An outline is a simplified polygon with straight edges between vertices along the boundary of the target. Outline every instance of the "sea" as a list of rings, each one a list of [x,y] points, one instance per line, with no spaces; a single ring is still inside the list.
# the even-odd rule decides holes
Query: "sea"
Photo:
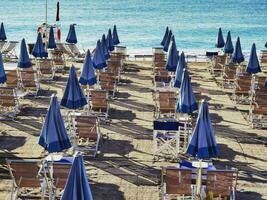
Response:
[[[204,53],[208,50],[214,50],[217,36],[218,28],[222,28],[225,39],[228,31],[231,31],[233,44],[240,35],[242,50],[248,54],[253,43],[256,43],[257,50],[263,49],[267,39],[267,0],[60,0],[60,22],[62,34],[62,40],[64,41],[67,35],[70,24],[77,24],[76,29],[78,40],[78,44],[81,49],[94,48],[98,39],[116,24],[121,45],[126,46],[130,54],[152,54],[152,47],[159,47],[167,25],[171,28],[175,36],[178,50],[188,53]],[[0,21],[4,23],[8,40],[16,40],[20,41],[24,37],[29,44],[35,42],[37,29],[45,20],[46,12],[46,2],[48,10],[47,15],[49,24],[55,24],[57,0],[0,0],[1,4]]]

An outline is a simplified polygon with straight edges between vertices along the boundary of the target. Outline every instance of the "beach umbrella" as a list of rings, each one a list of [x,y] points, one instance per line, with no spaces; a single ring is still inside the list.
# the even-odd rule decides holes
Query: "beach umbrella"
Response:
[[[106,39],[106,45],[109,51],[113,51],[114,49],[114,45],[111,32],[111,29],[109,29],[108,32]]]
[[[64,92],[63,97],[61,101],[61,106],[63,106],[70,109],[77,109],[82,107],[87,104],[87,102],[83,92],[79,84],[77,77],[77,76],[74,65],[70,69],[69,76],[66,87]]]
[[[120,43],[117,31],[116,25],[114,25],[113,30],[112,38],[113,40],[113,44],[116,45]]]
[[[3,62],[2,55],[0,52],[0,84],[4,84],[6,81],[7,80],[4,67]]]
[[[213,157],[218,157],[219,155],[219,151],[213,131],[211,121],[210,114],[209,116],[208,104],[206,100],[202,100],[195,128],[188,146],[186,153],[190,154],[193,157],[195,157],[199,159],[209,159]]]
[[[46,51],[45,52],[45,48],[42,40],[42,36],[40,32],[39,32],[37,36],[37,40],[34,46],[32,51],[32,55],[35,57],[43,58],[48,57],[48,55]]]
[[[171,44],[170,42],[168,53],[166,65],[166,70],[170,72],[175,72],[176,70],[179,58],[179,52],[177,51],[175,39],[174,34],[171,39]]]
[[[92,195],[86,172],[82,155],[79,154],[75,156],[75,157],[70,171],[68,177],[61,199],[62,200],[93,200]]]
[[[49,33],[48,47],[46,48],[51,49],[56,49],[57,47],[55,40],[53,28],[51,25]]]
[[[267,43],[266,41],[265,47],[267,48]]]
[[[194,95],[191,83],[191,78],[190,80],[189,74],[186,68],[184,68],[183,73],[182,79],[181,86],[179,94],[179,98],[177,102],[176,109],[177,112],[182,113],[191,114],[196,110],[198,109],[198,105],[196,101],[195,95]]]
[[[173,86],[179,88],[180,88],[182,80],[183,72],[186,67],[187,67],[186,64],[184,53],[183,51],[179,57],[179,60],[178,65],[176,69],[174,84]]]
[[[256,46],[254,42],[251,49],[251,51],[248,64],[246,70],[246,72],[253,74],[260,72],[261,72],[261,68],[259,63],[256,50]]]
[[[20,53],[17,66],[20,68],[28,68],[32,66],[31,61],[30,61],[26,45],[25,39],[23,38],[21,42],[20,51]]]
[[[79,81],[80,84],[85,85],[91,85],[89,86],[96,84],[97,82],[94,69],[92,60],[91,59],[90,50],[88,49],[86,54],[85,61],[83,65],[82,72]]]
[[[73,44],[76,44],[77,42],[77,38],[75,28],[75,24],[71,24],[69,30],[66,40],[66,42]]]
[[[228,54],[232,54],[234,50],[231,38],[231,34],[229,30],[228,32],[226,42],[224,48],[224,52]]]
[[[167,25],[164,36],[160,44],[164,47],[165,46],[165,42],[166,42],[169,32],[169,29]]]
[[[171,41],[172,33],[172,31],[170,30],[165,42],[165,44],[163,49],[166,53],[168,51],[169,45]]]
[[[267,78],[266,78],[264,83],[264,87],[266,87],[267,89]]]
[[[221,28],[219,28],[217,40],[216,47],[219,48],[223,48],[225,44],[222,32]]]
[[[56,15],[56,20],[57,22],[60,21],[60,5],[58,0],[57,4]]]
[[[232,61],[235,63],[238,63],[239,64],[244,61],[244,57],[242,51],[240,42],[240,38],[238,36],[236,43],[234,52],[232,57]]]
[[[0,41],[4,41],[7,40],[7,39],[4,26],[3,22],[1,23],[0,32]]]
[[[38,144],[40,145],[46,150],[50,153],[58,152],[62,152],[64,150],[68,149],[72,146],[69,139],[60,110],[60,108],[59,104],[55,95],[52,95],[50,105],[47,113],[45,119],[45,121],[42,128]]]
[[[99,69],[100,70],[106,67],[107,66],[105,58],[103,54],[102,48],[100,40],[98,40],[97,43],[93,57],[93,61],[94,67],[95,69]]]
[[[108,60],[110,57],[109,51],[106,45],[106,39],[105,34],[103,34],[101,39],[102,53],[103,54],[105,59]]]

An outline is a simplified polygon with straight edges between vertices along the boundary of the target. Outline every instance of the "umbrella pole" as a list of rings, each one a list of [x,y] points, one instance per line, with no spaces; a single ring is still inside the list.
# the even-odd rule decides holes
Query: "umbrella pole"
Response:
[[[199,162],[199,166],[197,176],[197,189],[196,198],[197,200],[201,200],[202,198],[202,169],[201,171],[202,167],[202,159],[200,159]]]
[[[97,89],[100,89],[99,79],[100,77],[100,72],[101,71],[97,70]]]
[[[89,85],[87,85],[87,89],[86,93],[87,93],[88,107],[88,116],[90,112],[90,107],[91,109],[90,105],[89,96],[90,94]]]

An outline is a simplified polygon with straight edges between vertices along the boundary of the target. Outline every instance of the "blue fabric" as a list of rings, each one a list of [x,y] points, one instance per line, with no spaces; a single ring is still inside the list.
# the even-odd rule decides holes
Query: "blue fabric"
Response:
[[[19,57],[17,66],[20,68],[30,68],[32,65],[30,60],[29,57],[26,45],[25,39],[23,38],[21,42],[20,51],[20,55]]]
[[[179,88],[180,88],[182,80],[183,72],[183,70],[187,68],[185,59],[184,52],[182,52],[179,58],[178,66],[177,67],[175,76],[174,85],[172,86]]]
[[[167,130],[165,131],[169,130],[167,131],[175,130],[179,130],[179,127],[184,126],[184,124],[177,121],[160,121],[156,120],[153,122],[153,126],[154,130]]]
[[[43,44],[42,37],[41,33],[39,31],[37,38],[37,40],[34,46],[32,51],[32,55],[35,57],[44,58],[48,57],[48,53],[45,50],[45,48]]]
[[[95,73],[92,60],[91,61],[91,57],[89,49],[88,50],[86,54],[85,62],[84,62],[81,75],[79,81],[82,85],[91,85],[89,86],[96,84],[97,82],[95,75]]]
[[[53,27],[50,27],[49,38],[48,43],[48,47],[46,48],[51,49],[56,49],[57,47],[55,40],[54,35]]]
[[[71,24],[69,30],[66,40],[66,42],[73,44],[76,44],[77,42],[77,38],[75,29],[75,25],[73,24]]]
[[[74,65],[70,69],[69,76],[66,87],[64,92],[63,97],[61,101],[61,106],[63,106],[70,109],[77,109],[82,107],[87,104],[87,102],[83,92],[79,84],[77,77],[77,76]]]
[[[163,51],[167,52],[169,47],[170,41],[171,43],[172,32],[173,31],[169,30],[169,33],[166,39],[165,44],[163,50]]]
[[[208,104],[206,100],[203,100],[200,107],[196,125],[194,130],[186,152],[187,153],[194,157],[196,157],[199,159],[209,159],[213,157],[218,157],[219,155],[219,151],[213,131],[210,117],[208,108]]]
[[[66,149],[69,149],[71,146],[71,144],[66,130],[62,116],[60,111],[60,107],[58,103],[57,98],[56,96],[52,96],[50,104],[50,106],[46,115],[45,121],[42,128],[39,139],[39,145],[40,145],[46,150],[50,153],[57,152],[61,152]]]
[[[166,70],[170,72],[175,72],[176,70],[179,58],[178,54],[180,53],[177,51],[175,39],[173,34],[171,41],[171,43],[169,47],[167,59],[166,66]]]
[[[91,200],[93,199],[91,191],[86,172],[82,155],[77,155],[74,160],[65,186],[64,191],[62,195],[61,200]]]
[[[105,34],[103,34],[101,39],[102,53],[103,54],[105,59],[108,60],[110,57],[109,51],[106,45],[106,39]]]
[[[112,37],[111,29],[109,29],[108,32],[106,39],[106,45],[109,51],[113,51],[114,49],[114,45]]]
[[[169,33],[169,29],[167,25],[164,36],[160,44],[162,44],[160,45],[164,47],[165,45],[165,43],[167,39]]]
[[[251,51],[248,64],[246,70],[246,72],[254,74],[260,72],[261,72],[260,64],[259,63],[256,50],[256,46],[254,42],[251,49]]]
[[[93,57],[93,61],[94,67],[95,69],[99,69],[100,70],[106,67],[107,66],[105,58],[103,54],[102,48],[100,40],[98,40],[97,43]]]
[[[112,38],[113,40],[113,44],[116,45],[120,43],[117,31],[116,25],[114,25],[113,30]]]
[[[3,22],[1,23],[0,32],[0,40],[3,41],[7,40],[6,34],[5,31]]]
[[[230,31],[228,31],[227,38],[224,48],[224,52],[228,54],[232,54],[234,50],[231,38],[231,34]]]
[[[225,44],[222,32],[221,28],[219,28],[217,40],[216,47],[219,48],[223,48]]]
[[[182,79],[181,86],[179,94],[179,99],[178,97],[176,108],[177,112],[182,113],[192,114],[194,111],[198,109],[198,104],[197,104],[195,96],[192,89],[191,80],[189,76],[188,71],[185,69],[184,68]]]
[[[195,169],[197,168],[192,165],[192,161],[181,160],[179,163],[180,164],[180,168],[184,169],[188,168],[189,169]],[[216,170],[215,166],[209,164],[208,167],[204,167],[203,169],[214,170]]]
[[[267,89],[267,77],[264,83],[264,87],[266,87]]]
[[[244,57],[242,51],[240,42],[240,38],[238,36],[236,43],[234,52],[232,57],[232,61],[235,63],[238,63],[239,64],[244,61]]]
[[[267,43],[266,41],[265,47],[267,48]]]
[[[3,62],[2,55],[0,52],[0,84],[4,84],[6,81],[7,80],[5,72]]]

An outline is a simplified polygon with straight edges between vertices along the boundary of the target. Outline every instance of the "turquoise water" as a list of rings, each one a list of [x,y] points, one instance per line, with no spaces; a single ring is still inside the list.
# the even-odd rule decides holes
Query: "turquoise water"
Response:
[[[60,0],[61,6],[61,14],[62,36],[65,41],[70,23],[77,23],[76,29],[79,42],[79,46],[85,49],[95,47],[96,40],[111,27],[116,23],[119,35],[122,45],[126,45],[131,52],[151,52],[151,47],[159,45],[165,30],[166,25],[171,27],[175,35],[178,49],[188,51],[203,51],[213,48],[216,40],[217,32],[218,27],[222,27],[225,38],[228,30],[231,30],[233,43],[239,35],[241,39],[242,48],[247,52],[250,48],[252,43],[255,42],[258,49],[262,49],[267,39],[267,0],[170,0],[95,0]],[[45,0],[1,0],[1,6],[0,21],[4,22],[8,39],[11,40],[19,40],[24,36],[27,42],[34,42],[36,37],[36,28],[45,20]],[[48,0],[48,22],[51,24],[55,23],[56,0]]]

